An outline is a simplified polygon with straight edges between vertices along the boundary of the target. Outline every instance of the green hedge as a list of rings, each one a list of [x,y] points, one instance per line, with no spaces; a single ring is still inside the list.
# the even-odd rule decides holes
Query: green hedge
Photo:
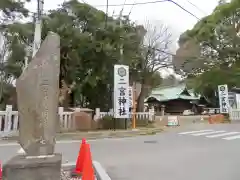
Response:
[[[131,128],[132,126],[132,120],[130,119],[125,120],[123,119],[116,119],[112,116],[105,116],[99,121],[101,129],[125,129],[126,127],[125,123],[127,123],[127,128]],[[147,119],[136,119],[136,127],[149,127],[149,125],[152,125],[152,122]]]

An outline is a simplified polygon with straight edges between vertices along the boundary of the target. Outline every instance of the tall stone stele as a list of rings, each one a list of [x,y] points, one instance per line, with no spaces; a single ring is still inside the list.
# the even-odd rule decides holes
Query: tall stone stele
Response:
[[[18,103],[18,109],[20,121],[19,128],[19,142],[26,154],[24,155],[19,155],[14,157],[3,166],[3,179],[12,180],[44,180],[42,179],[56,180],[60,180],[61,160],[62,158],[60,154],[54,154],[55,140],[58,117],[58,106],[59,84],[60,62],[60,38],[57,34],[50,32],[42,44],[39,50],[19,78],[16,84]]]

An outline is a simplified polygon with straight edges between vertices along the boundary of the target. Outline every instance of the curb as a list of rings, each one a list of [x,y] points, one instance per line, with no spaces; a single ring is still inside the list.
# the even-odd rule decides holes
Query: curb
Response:
[[[93,165],[95,172],[97,180],[111,180],[111,179],[104,168],[103,167],[98,161],[93,161]],[[75,163],[64,163],[63,162],[62,167],[65,171],[70,171],[75,168]]]
[[[66,133],[58,134],[56,139],[59,140],[78,140],[82,138],[93,139],[113,138],[117,138],[116,137],[120,138],[136,136],[149,135],[153,135],[161,132],[165,130],[162,128],[154,128],[152,129],[141,130],[135,131],[119,131],[121,132],[115,131],[109,131],[104,133],[100,132],[89,133],[79,133],[79,134],[74,132],[72,133]],[[18,136],[14,136],[10,137],[0,137],[0,141],[16,141],[18,138]]]
[[[66,171],[70,171],[75,168],[75,163],[62,163],[62,169]]]
[[[69,133],[63,134],[63,135],[60,139],[59,137],[56,139],[62,140],[71,138],[71,140],[77,139],[81,138],[80,139],[84,137],[88,139],[95,139],[112,138],[117,138],[115,137],[121,138],[135,136],[148,135],[152,135],[164,131],[164,129],[162,128],[160,129],[150,129],[146,130],[130,131],[125,131],[119,132],[115,131],[111,131],[104,133],[95,135],[93,134],[85,134]]]
[[[111,179],[104,168],[102,166],[99,162],[95,161],[93,161],[93,164],[97,178],[97,180],[111,180]]]

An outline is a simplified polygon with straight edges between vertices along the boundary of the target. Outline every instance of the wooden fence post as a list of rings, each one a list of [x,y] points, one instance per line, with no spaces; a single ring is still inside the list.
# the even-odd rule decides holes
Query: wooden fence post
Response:
[[[59,107],[58,110],[59,120],[58,125],[59,123],[58,128],[58,132],[61,132],[63,125],[64,121],[63,123],[63,116],[64,108],[63,107]]]
[[[153,106],[150,110],[149,108],[149,119],[150,121],[154,121],[155,110]]]
[[[12,105],[6,105],[6,112],[5,116],[4,129],[4,134],[7,135],[11,132],[12,118]]]
[[[99,118],[100,120],[100,108],[96,108],[95,111],[94,119],[96,122]]]
[[[111,116],[114,116],[113,109],[112,107],[110,110],[109,108],[109,114],[107,115]]]

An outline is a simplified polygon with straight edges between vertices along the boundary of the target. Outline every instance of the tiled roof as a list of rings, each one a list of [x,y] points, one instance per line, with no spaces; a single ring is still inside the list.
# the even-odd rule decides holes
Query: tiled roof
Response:
[[[177,99],[194,100],[199,100],[200,98],[200,96],[196,96],[192,90],[187,90],[186,85],[184,84],[180,84],[180,85],[164,87],[160,87],[154,88],[150,94],[145,100],[146,101],[150,98],[154,98],[159,101],[161,102],[166,101]],[[185,94],[184,91],[187,91],[189,95]]]

